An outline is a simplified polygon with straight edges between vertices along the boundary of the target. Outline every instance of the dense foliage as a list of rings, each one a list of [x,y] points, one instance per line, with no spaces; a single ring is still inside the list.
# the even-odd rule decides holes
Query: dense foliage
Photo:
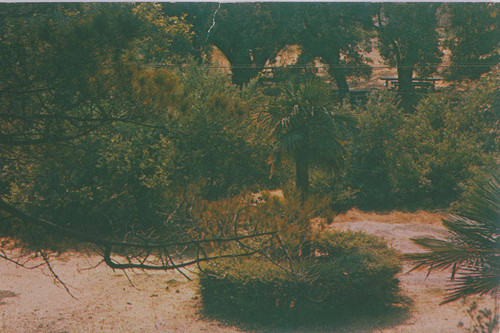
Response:
[[[386,244],[377,238],[360,233],[346,232],[324,233],[311,241],[314,257],[295,261],[282,261],[278,264],[260,258],[214,262],[203,267],[200,276],[200,292],[205,310],[209,313],[244,321],[280,325],[290,325],[308,323],[319,323],[342,319],[362,314],[382,312],[395,302],[398,290],[398,280],[394,277],[401,269],[396,251],[387,248]]]
[[[498,88],[500,82],[499,71],[495,69],[483,77],[466,92],[459,92],[451,90],[422,97],[412,113],[407,113],[399,107],[399,97],[392,93],[374,94],[365,107],[353,109],[358,118],[358,131],[354,133],[347,147],[348,153],[344,171],[332,175],[321,171],[316,171],[312,176],[312,187],[317,192],[332,194],[338,208],[345,208],[356,206],[363,209],[388,210],[392,209],[445,208],[458,201],[478,182],[485,178],[498,161],[499,137],[498,119],[500,98]]]
[[[374,91],[366,105],[355,106],[342,103],[348,77],[366,78],[371,71],[365,57],[374,45],[389,65],[406,72],[406,81],[415,73],[434,73],[441,60],[441,49],[448,44],[453,64],[484,59],[496,63],[498,6],[486,5],[474,7],[485,19],[479,22],[463,13],[462,6],[431,4],[291,4],[152,4],[84,4],[13,4],[0,7],[0,199],[28,213],[64,226],[111,237],[139,233],[175,238],[180,230],[193,228],[187,218],[193,208],[201,218],[205,206],[251,192],[297,186],[304,196],[295,203],[306,211],[309,200],[327,201],[330,209],[339,210],[354,207],[382,210],[389,209],[446,208],[458,202],[498,161],[499,66],[454,77],[474,79],[466,91],[450,87],[432,94],[413,94],[411,112],[401,102],[408,95]],[[277,68],[271,81],[260,80],[261,71],[285,45],[299,45],[299,63],[291,70]],[[210,51],[215,44],[231,62],[232,76],[210,66]],[[2,213],[2,230],[22,233],[19,222]],[[476,26],[473,32],[464,32],[458,25],[462,14]],[[319,60],[327,63],[328,71],[321,78],[310,65]],[[469,53],[460,51],[478,36],[485,36],[484,43],[476,43]],[[309,216],[309,212],[300,211],[296,216]],[[285,219],[268,213],[274,219]]]
[[[30,213],[61,225],[106,235],[123,235],[129,232],[163,226],[164,219],[185,199],[197,197],[213,199],[238,193],[246,188],[251,189],[268,182],[268,170],[265,162],[268,152],[260,130],[250,119],[260,94],[250,88],[241,90],[233,86],[224,74],[211,71],[183,71],[175,69],[150,69],[149,64],[160,60],[179,61],[178,48],[184,48],[191,38],[189,27],[182,19],[163,16],[156,5],[98,5],[82,4],[65,6],[27,5],[6,7],[2,14],[6,24],[1,46],[17,63],[4,68],[12,72],[2,84],[0,104],[1,128],[1,188],[2,199]],[[26,37],[14,34],[17,26],[26,33]],[[107,34],[117,34],[109,37],[115,44],[106,43]],[[98,30],[94,29],[100,22],[105,25]],[[190,59],[185,57],[183,63],[190,63]]]
[[[345,152],[342,142],[348,131],[354,128],[354,119],[348,114],[342,113],[333,107],[334,98],[332,95],[331,88],[320,80],[316,78],[307,80],[303,82],[292,82],[285,86],[281,97],[278,101],[276,107],[269,107],[263,118],[270,124],[274,148],[269,162],[274,169],[284,154],[289,154],[295,163],[296,183],[297,188],[305,195],[309,188],[309,170],[311,166],[323,164],[337,169],[342,161],[342,156]]]
[[[472,3],[451,3],[446,6],[445,12],[447,18],[445,28],[447,35],[446,45],[450,48],[451,53],[450,59],[452,64],[446,73],[451,80],[476,80],[483,74],[491,70],[500,60],[500,56],[498,52],[498,47],[500,43],[500,36],[498,32],[500,25],[500,4],[496,3],[470,4]]]
[[[194,72],[183,74],[167,71],[152,73],[142,73],[136,83],[138,98],[149,105],[149,117],[155,125],[147,126],[119,122],[108,126],[106,132],[96,132],[81,138],[42,149],[38,147],[28,148],[30,156],[24,164],[10,165],[4,168],[3,173],[10,182],[10,192],[5,196],[10,202],[29,210],[33,214],[61,224],[100,233],[121,235],[131,230],[144,229],[161,226],[166,217],[182,200],[191,197],[214,199],[224,196],[237,194],[246,188],[251,189],[267,181],[269,172],[266,167],[266,146],[258,144],[255,138],[259,131],[251,122],[248,104],[240,97],[240,92],[231,87],[226,78],[220,75],[212,74],[209,82],[204,76]],[[162,99],[169,99],[169,104],[166,109]],[[18,150],[9,150],[11,156],[18,154]],[[162,92],[152,97],[150,91],[158,92]]]

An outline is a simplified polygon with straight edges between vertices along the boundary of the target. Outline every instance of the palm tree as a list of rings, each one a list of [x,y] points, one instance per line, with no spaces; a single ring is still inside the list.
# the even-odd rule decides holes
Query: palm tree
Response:
[[[440,240],[426,237],[413,239],[415,243],[429,250],[430,252],[406,255],[405,257],[416,264],[415,269],[428,266],[429,272],[433,269],[443,269],[452,268],[451,277],[452,282],[446,297],[442,303],[448,303],[473,294],[498,293],[500,281],[500,174],[497,169],[496,173],[485,186],[475,192],[472,197],[458,215],[452,215],[443,221],[445,226],[451,232],[451,238],[447,240]]]
[[[333,103],[334,99],[331,88],[318,78],[313,78],[301,83],[291,83],[285,87],[276,107],[272,107],[267,110],[267,121],[273,124],[271,133],[274,138],[274,148],[269,160],[272,174],[274,167],[281,161],[283,154],[288,154],[295,161],[296,175],[296,187],[305,199],[309,188],[309,169],[312,163],[324,163],[329,166],[336,167],[340,166],[344,152],[342,137],[354,122],[353,116],[334,112]]]

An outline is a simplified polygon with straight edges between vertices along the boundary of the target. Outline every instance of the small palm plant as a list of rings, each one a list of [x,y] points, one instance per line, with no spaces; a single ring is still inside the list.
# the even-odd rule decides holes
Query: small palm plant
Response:
[[[355,124],[352,116],[343,113],[335,112],[333,105],[334,98],[331,88],[321,80],[317,78],[313,78],[301,83],[291,83],[283,89],[282,96],[275,107],[271,107],[266,111],[264,121],[272,125],[271,134],[274,139],[274,148],[269,160],[272,168],[270,173],[281,160],[284,154],[288,154],[294,161],[296,169],[296,188],[303,196],[307,194],[309,186],[309,169],[312,164],[321,162],[331,167],[339,166],[345,153],[342,136]]]
[[[451,238],[447,240],[442,240],[424,237],[413,239],[415,243],[429,250],[425,253],[409,254],[404,258],[416,263],[415,269],[422,267],[428,267],[430,273],[432,269],[443,269],[452,268],[451,277],[452,283],[442,304],[454,301],[469,295],[489,293],[495,295],[499,292],[500,277],[500,175],[498,171],[485,186],[476,191],[465,207],[457,215],[453,215],[442,221],[451,234]]]

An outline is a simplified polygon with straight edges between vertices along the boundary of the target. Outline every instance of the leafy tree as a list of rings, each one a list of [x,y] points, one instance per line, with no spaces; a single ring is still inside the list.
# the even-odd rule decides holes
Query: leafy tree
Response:
[[[247,83],[261,71],[267,61],[275,57],[278,51],[286,45],[287,39],[288,16],[287,12],[289,4],[279,4],[255,3],[251,4],[222,4],[213,29],[208,40],[220,49],[228,59],[231,64],[231,68],[233,75],[233,82],[237,84]]]
[[[265,166],[265,159],[269,146],[263,138],[262,130],[254,126],[250,115],[261,107],[257,104],[262,101],[262,96],[250,87],[238,89],[230,84],[226,75],[212,71],[196,69],[185,73],[183,79],[183,90],[189,104],[183,112],[173,116],[171,121],[176,131],[182,131],[185,135],[172,137],[169,141],[170,149],[165,151],[164,159],[168,164],[161,164],[167,178],[179,191],[195,183],[202,197],[212,200],[237,194],[244,188],[254,188],[258,185],[266,182],[268,171]]]
[[[452,268],[451,280],[452,284],[443,303],[452,302],[469,295],[489,293],[494,294],[498,292],[500,285],[500,225],[499,221],[500,211],[500,173],[497,172],[490,181],[477,191],[464,208],[456,214],[442,221],[451,234],[450,239],[446,240],[425,237],[413,239],[415,243],[427,249],[429,252],[405,255],[410,260],[416,264],[415,269],[422,267],[429,267],[429,272],[433,269],[443,269]]]
[[[133,15],[131,6],[76,4],[12,4],[0,7],[0,19],[2,23],[0,29],[0,166],[2,179],[0,195],[4,197],[30,181],[26,178],[17,183],[18,176],[33,170],[33,166],[44,164],[43,153],[58,154],[53,145],[78,139],[109,126],[112,122],[136,118],[141,108],[137,106],[124,109],[127,94],[130,71],[125,69],[123,59],[136,38],[140,36],[140,21]],[[33,199],[27,196],[26,201]]]
[[[133,5],[103,4],[16,4],[3,6],[0,10],[0,17],[2,21],[0,45],[0,67],[2,74],[0,85],[0,116],[2,120],[0,143],[4,145],[23,145],[58,142],[84,136],[92,131],[115,121],[136,120],[143,114],[143,106],[135,104],[130,97],[132,77],[139,71],[137,64],[166,58],[173,55],[168,49],[174,44],[173,39],[182,39],[186,44],[190,38],[187,26],[181,22],[175,23],[160,16],[155,7],[148,4]]]
[[[141,71],[133,82],[133,96],[137,103],[147,103],[141,123],[119,122],[107,126],[106,131],[93,132],[84,137],[48,147],[31,149],[31,159],[23,159],[21,163],[10,163],[1,171],[12,190],[3,197],[9,202],[35,216],[40,216],[59,225],[69,226],[78,230],[120,237],[128,232],[144,231],[150,228],[161,230],[166,216],[183,204],[183,200],[190,201],[197,197],[213,199],[237,194],[245,188],[255,188],[257,184],[266,182],[268,172],[265,168],[266,148],[251,127],[249,101],[240,97],[241,91],[230,84],[223,74],[193,71],[183,73],[167,70]],[[14,152],[7,157],[15,158],[18,154]]]
[[[149,175],[140,166],[150,150],[139,147],[152,144],[158,137],[157,133],[139,141],[133,128],[157,128],[157,132],[166,131],[166,120],[159,124],[159,108],[151,107],[151,94],[172,108],[175,104],[175,91],[169,91],[180,84],[162,75],[154,86],[162,89],[140,90],[141,82],[148,81],[145,70],[136,65],[175,56],[169,50],[176,36],[187,34],[183,40],[189,41],[188,27],[181,20],[175,23],[161,16],[154,5],[64,4],[16,4],[4,6],[0,9],[2,23],[0,40],[2,75],[0,86],[0,142],[1,195],[3,199],[37,216],[41,213],[50,220],[83,229],[94,223],[96,232],[110,233],[110,225],[118,232],[125,229],[119,225],[129,218],[134,223],[134,208],[142,212],[145,226],[153,219],[144,214],[153,193],[140,183],[140,178]],[[134,138],[136,146],[132,147],[130,138]],[[156,33],[147,36],[148,30]]]
[[[307,195],[309,188],[309,170],[312,165],[323,163],[331,167],[338,167],[342,161],[344,150],[342,138],[354,122],[349,115],[337,113],[332,106],[333,97],[331,89],[319,79],[308,79],[303,83],[291,83],[284,88],[283,93],[277,107],[272,107],[266,112],[267,120],[273,124],[271,132],[274,139],[274,148],[269,161],[273,169],[279,163],[284,153],[289,154],[295,163],[296,179],[296,187],[303,196]]]
[[[355,75],[369,75],[370,71],[368,65],[360,70],[350,67],[364,64],[363,51],[369,49],[369,31],[372,26],[372,6],[357,4],[275,4],[265,3],[243,4],[165,4],[164,11],[177,15],[188,14],[187,18],[193,25],[196,32],[196,45],[207,48],[208,44],[213,44],[221,50],[231,63],[234,83],[241,84],[246,83],[260,72],[265,63],[273,58],[285,45],[296,44],[302,46],[301,62],[306,63],[318,56],[331,65],[330,71],[343,95],[348,91],[346,76]]]
[[[141,31],[143,37],[136,40],[134,47],[134,51],[137,55],[138,60],[143,63],[160,63],[164,62],[173,63],[180,63],[184,62],[197,54],[194,45],[195,33],[193,30],[193,25],[186,20],[185,13],[179,16],[171,15],[163,10],[162,5],[157,3],[141,3],[134,6],[132,10],[135,16],[143,23]]]
[[[413,194],[399,192],[395,175],[400,170],[408,184],[412,184],[414,189],[418,183],[418,176],[416,181],[412,166],[405,159],[401,153],[399,132],[406,122],[406,117],[397,104],[398,98],[393,92],[385,92],[378,96],[373,96],[368,102],[365,108],[356,109],[359,122],[359,129],[353,137],[352,143],[349,147],[351,151],[351,160],[349,180],[351,186],[358,191],[356,202],[357,206],[363,209],[392,209],[396,206],[396,202]]]
[[[439,46],[437,27],[438,23],[436,15],[439,4],[419,3],[386,3],[381,6],[379,11],[377,28],[378,34],[378,46],[381,56],[389,65],[397,68],[399,90],[405,102],[411,102],[413,89],[412,80],[415,70],[427,75],[435,71],[442,55]]]
[[[373,96],[365,106],[355,110],[359,120],[359,129],[353,137],[352,143],[346,146],[349,152],[348,167],[350,171],[337,187],[350,188],[356,193],[356,205],[364,209],[394,209],[445,208],[454,202],[459,201],[472,185],[487,174],[496,163],[499,149],[498,114],[500,99],[498,94],[499,78],[499,70],[493,70],[475,83],[467,92],[449,91],[425,96],[414,108],[415,112],[407,114],[398,105],[398,96],[389,92]]]
[[[346,78],[350,76],[360,75],[365,77],[371,75],[371,70],[367,64],[364,55],[371,47],[371,31],[373,26],[372,19],[374,6],[367,4],[321,3],[306,3],[296,6],[297,13],[293,18],[294,24],[290,27],[292,35],[291,41],[302,46],[302,51],[299,62],[312,62],[317,56],[329,65],[328,70],[330,75],[334,78],[341,97],[345,96],[349,90]]]
[[[178,15],[187,14],[187,20],[192,23],[196,34],[195,42],[196,46],[207,51],[210,45],[214,45],[222,51],[231,65],[233,83],[240,85],[246,84],[260,72],[267,61],[273,58],[286,43],[289,12],[294,5],[288,4],[254,3],[239,3],[207,4],[194,3],[190,4],[164,4],[165,12]]]
[[[212,241],[200,240],[202,233],[188,234],[194,219],[179,212],[189,212],[187,195],[175,191],[182,182],[203,186],[206,179],[214,189],[214,196],[237,192],[236,183],[253,185],[264,172],[254,167],[259,154],[258,141],[247,132],[248,107],[242,100],[253,101],[244,90],[229,89],[228,82],[213,74],[204,72],[197,76],[173,70],[147,68],[150,63],[164,60],[189,61],[180,57],[178,45],[188,45],[191,39],[190,29],[181,18],[174,19],[164,16],[156,5],[144,4],[136,5],[53,4],[47,5],[11,5],[0,8],[2,22],[0,40],[2,75],[0,82],[0,216],[2,233],[8,232],[22,238],[42,256],[51,269],[45,246],[58,245],[61,238],[72,237],[78,242],[89,242],[98,246],[106,264],[114,268],[172,269],[211,259],[203,245],[220,241],[226,244],[241,238],[224,239],[224,235],[212,235]],[[193,245],[200,256],[188,262],[170,255],[179,244]],[[116,253],[126,255],[120,263],[111,257]],[[153,247],[157,262],[150,261]],[[201,128],[199,137],[188,140]],[[203,165],[207,160],[216,161],[207,167]],[[13,260],[1,252],[0,258]],[[241,240],[254,237],[246,234]]]
[[[76,204],[95,197],[95,193],[81,191],[82,187],[105,185],[92,182],[93,172],[102,175],[102,170],[96,167],[100,149],[105,148],[102,139],[110,140],[118,136],[119,129],[131,131],[129,127],[121,127],[116,123],[145,125],[158,118],[158,109],[149,107],[147,97],[154,91],[143,92],[140,97],[137,90],[143,70],[137,64],[173,56],[168,50],[174,37],[186,33],[185,40],[190,40],[186,25],[179,21],[176,31],[172,26],[176,24],[159,15],[154,5],[80,4],[16,4],[3,6],[0,10],[0,18],[2,22],[0,44],[2,79],[0,83],[0,172],[2,176],[0,195],[22,204],[44,207],[57,207],[70,196],[70,189],[79,193],[72,199]],[[166,93],[168,80],[162,77],[163,95],[155,91],[157,99],[169,95],[166,99],[171,104],[175,103],[171,95]],[[86,170],[78,174],[74,159],[78,156],[86,166]],[[89,213],[94,211],[82,204],[82,210]],[[161,28],[163,32],[146,36],[147,31],[157,32]],[[35,185],[29,191],[23,186]],[[116,186],[108,186],[109,190],[116,190]],[[36,194],[40,194],[41,202],[37,200]],[[44,178],[43,173],[53,176]],[[79,210],[69,209],[73,214]],[[165,129],[165,122],[159,128]],[[162,44],[161,37],[167,40]]]
[[[114,88],[126,79],[127,73],[117,68],[128,47],[139,34],[139,21],[133,16],[130,6],[117,7],[108,5],[70,4],[51,5],[45,4],[4,5],[0,10],[1,28],[0,51],[2,80],[0,84],[0,115],[2,122],[0,141],[3,145],[21,145],[61,141],[85,135],[90,131],[119,116],[117,111],[104,105],[99,106],[96,102],[106,99],[118,91]]]
[[[481,178],[496,162],[500,145],[498,131],[498,107],[500,100],[497,88],[500,82],[499,71],[495,70],[483,77],[466,92],[450,92],[439,94],[433,94],[421,100],[415,109],[415,113],[408,117],[398,136],[402,153],[405,153],[419,178],[419,190],[421,199],[427,202],[425,206],[444,207],[459,199],[475,179]],[[405,183],[405,172],[395,177],[400,187]]]
[[[445,29],[447,36],[445,44],[450,49],[451,53],[450,58],[451,62],[450,67],[447,72],[449,80],[454,80],[461,81],[465,79],[469,79],[473,80],[478,79],[482,74],[491,70],[500,60],[499,50],[500,44],[500,5],[496,3],[448,3],[445,11],[447,18]]]

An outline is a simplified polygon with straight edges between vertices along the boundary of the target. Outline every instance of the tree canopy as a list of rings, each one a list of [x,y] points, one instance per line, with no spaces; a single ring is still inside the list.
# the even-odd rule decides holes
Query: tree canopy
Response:
[[[445,14],[447,18],[445,29],[447,37],[445,45],[449,47],[451,53],[450,57],[451,65],[447,72],[449,79],[460,81],[467,79],[473,80],[477,79],[483,74],[491,70],[500,60],[500,36],[499,32],[500,26],[500,5],[497,3],[483,3],[479,4],[465,3],[451,3],[446,5]]]
[[[414,106],[413,85],[412,80],[415,72],[427,75],[434,73],[441,62],[442,53],[439,47],[438,30],[438,19],[436,15],[439,4],[408,3],[386,3],[381,6],[377,16],[378,48],[382,57],[389,65],[397,68],[398,78],[398,90],[402,96],[403,106],[409,110]]]
[[[370,33],[373,27],[372,18],[375,7],[368,4],[315,3],[298,6],[297,16],[292,19],[297,21],[292,27],[293,34],[292,41],[302,46],[301,58],[299,61],[304,63],[313,62],[317,56],[328,65],[328,72],[334,78],[341,97],[345,96],[349,89],[346,79],[349,76],[358,75],[369,76],[371,72],[370,67],[366,65],[365,54],[371,50],[370,38],[374,37]]]

